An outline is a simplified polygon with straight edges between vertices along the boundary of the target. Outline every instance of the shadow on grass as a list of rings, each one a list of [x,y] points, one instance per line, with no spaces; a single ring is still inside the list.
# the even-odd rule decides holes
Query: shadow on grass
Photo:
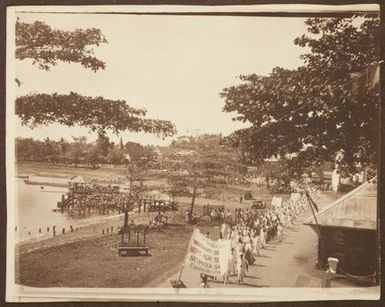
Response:
[[[260,277],[252,276],[247,275],[246,277],[245,275],[245,278],[250,279],[260,279]]]
[[[270,245],[270,242],[269,245],[264,248],[264,250],[275,250],[277,246],[273,245]]]
[[[250,266],[262,267],[266,267],[266,265],[258,264],[255,263]]]
[[[291,245],[294,243],[292,242],[284,241],[280,242],[283,244],[287,244]]]

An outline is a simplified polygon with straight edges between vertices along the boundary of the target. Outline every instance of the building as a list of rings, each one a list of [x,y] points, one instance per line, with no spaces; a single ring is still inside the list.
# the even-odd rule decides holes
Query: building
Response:
[[[315,215],[316,219],[312,216],[305,220],[304,224],[309,225],[317,234],[319,238],[318,247],[318,264],[322,269],[326,268],[327,261],[328,257],[334,257],[339,260],[337,272],[347,275],[354,278],[371,277],[379,277],[379,245],[377,218],[377,183],[373,180],[370,182],[366,182],[321,210]]]

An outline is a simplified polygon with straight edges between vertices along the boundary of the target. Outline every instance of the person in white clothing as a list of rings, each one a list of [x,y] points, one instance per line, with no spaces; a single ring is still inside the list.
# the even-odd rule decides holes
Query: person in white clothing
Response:
[[[265,248],[266,242],[265,232],[265,228],[266,227],[262,226],[260,232],[260,244],[261,248]]]
[[[279,242],[282,242],[283,230],[282,224],[280,222],[277,227],[277,238]]]
[[[247,270],[248,272],[248,267],[249,265],[247,261],[244,256],[244,254],[240,254],[237,262],[237,266],[238,280],[239,285],[243,284],[243,280],[246,275]]]

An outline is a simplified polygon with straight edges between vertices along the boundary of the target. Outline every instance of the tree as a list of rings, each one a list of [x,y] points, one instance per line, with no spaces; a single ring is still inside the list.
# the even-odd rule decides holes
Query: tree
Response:
[[[87,154],[87,146],[86,142],[87,138],[85,137],[72,137],[74,141],[71,145],[70,149],[69,154],[73,162],[74,164],[75,162],[75,167],[77,167],[80,161],[84,160]]]
[[[155,154],[154,150],[152,146],[144,146],[138,143],[132,142],[128,142],[124,145],[125,151],[129,154],[131,162],[132,163],[138,164],[148,162],[154,162],[155,158]]]
[[[100,162],[106,162],[106,159],[110,150],[113,147],[110,142],[108,137],[104,134],[106,133],[100,133],[99,132],[97,142],[96,140],[95,150],[97,154],[98,160]]]
[[[116,133],[120,131],[142,132],[153,133],[160,137],[172,136],[175,132],[175,126],[169,121],[144,118],[147,110],[143,109],[130,107],[124,100],[112,100],[101,97],[90,97],[71,92],[67,94],[31,94],[16,98],[16,113],[21,119],[22,124],[33,128],[38,125],[48,125],[52,123],[58,123],[68,126],[80,125],[102,134],[108,129]],[[44,23],[37,21],[33,23],[24,23],[16,21],[16,46],[15,57],[20,60],[33,59],[33,64],[38,64],[41,69],[48,70],[59,61],[71,63],[79,63],[85,67],[94,70],[105,69],[105,63],[94,56],[93,47],[107,42],[99,29],[79,29],[72,31],[54,30]]]
[[[202,179],[202,174],[199,168],[199,155],[193,155],[186,158],[184,171],[188,171],[186,175],[178,176],[173,175],[169,180],[170,184],[171,182],[171,187],[174,187],[174,192],[181,190],[178,193],[184,190],[192,189],[191,196],[191,203],[188,218],[191,224],[194,210],[196,195],[197,197],[198,188],[204,187],[204,183]]]
[[[204,134],[195,137],[193,136],[185,136],[173,141],[172,146],[183,150],[187,150],[199,156],[197,160],[198,167],[203,176],[206,176],[208,181],[216,182],[216,178],[222,178],[222,181],[229,183],[238,180],[246,173],[247,167],[240,162],[240,157],[239,152],[225,143],[223,137],[218,134]]]
[[[39,162],[43,161],[44,157],[44,143],[40,141],[34,140],[31,138],[16,138],[15,142],[16,148],[16,156],[18,161],[28,161]]]
[[[124,152],[117,146],[113,147],[115,148],[111,148],[108,154],[108,162],[115,165],[124,164],[126,161]]]
[[[17,59],[21,60],[28,59],[33,59],[33,64],[37,64],[40,69],[49,70],[51,66],[57,65],[58,61],[73,63],[79,63],[86,68],[90,68],[94,71],[101,69],[105,69],[105,63],[94,56],[94,52],[91,46],[98,46],[103,43],[107,43],[106,39],[99,29],[77,29],[73,31],[54,30],[49,26],[43,22],[37,21],[33,23],[25,23],[16,21],[16,49],[15,54]]]
[[[68,144],[63,137],[61,139],[60,137],[59,146],[59,150],[61,155],[65,155],[67,151],[68,147]]]
[[[169,185],[167,186],[163,186],[162,188],[162,192],[166,194],[175,201],[176,198],[179,197],[187,196],[191,196],[192,194],[189,189],[189,182],[185,180],[185,177],[180,175],[171,174],[168,178],[168,181]]]
[[[45,137],[44,143],[43,156],[45,161],[50,161],[48,162],[54,161],[56,160],[59,153],[59,149],[54,141],[52,141],[47,137],[46,139]]]
[[[252,75],[240,75],[241,84],[224,89],[220,95],[225,101],[224,112],[238,112],[237,120],[250,123],[251,127],[236,131],[229,139],[243,151],[243,160],[254,164],[274,155],[282,157],[291,156],[291,166],[319,165],[324,161],[333,161],[336,151],[343,149],[346,153],[343,165],[353,171],[358,162],[362,164],[376,163],[378,155],[378,121],[379,91],[369,82],[365,82],[366,78],[370,80],[377,68],[379,57],[379,18],[352,17],[350,18],[313,18],[306,20],[309,33],[296,39],[294,43],[311,51],[302,55],[305,64],[297,69],[292,70],[276,67],[268,76]],[[359,87],[355,86],[357,78],[363,81]]]
[[[219,182],[215,177],[223,178],[222,183],[229,183],[234,182],[246,173],[247,167],[239,162],[240,157],[237,151],[223,143],[224,139],[221,135],[209,134],[205,134],[197,136],[186,136],[180,137],[171,144],[176,153],[170,157],[174,162],[168,168],[168,192],[171,197],[172,193],[176,196],[187,195],[191,196],[190,215],[189,214],[190,222],[194,210],[195,202],[199,189],[205,189]]]
[[[112,100],[101,97],[96,98],[84,96],[72,92],[67,95],[56,94],[32,94],[16,98],[16,114],[21,118],[22,124],[33,128],[38,125],[48,125],[55,122],[67,126],[73,126],[77,125],[86,127],[103,135],[106,129],[111,129],[116,133],[121,131],[142,132],[152,133],[162,137],[172,136],[175,132],[175,127],[170,121],[158,120],[143,118],[146,114],[146,110],[137,108],[132,108],[123,100]]]

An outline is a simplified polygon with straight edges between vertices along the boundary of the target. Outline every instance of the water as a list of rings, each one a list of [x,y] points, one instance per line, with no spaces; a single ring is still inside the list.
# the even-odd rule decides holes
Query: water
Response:
[[[57,202],[61,201],[61,196],[68,191],[68,188],[60,187],[43,186],[43,189],[38,185],[25,184],[22,179],[16,179],[16,192],[17,212],[16,223],[17,227],[18,241],[23,241],[27,239],[34,238],[45,235],[47,235],[47,227],[50,227],[50,232],[52,235],[52,226],[56,225],[56,230],[58,234],[64,226],[68,232],[70,224],[75,227],[78,225],[83,225],[94,220],[96,216],[91,214],[81,217],[77,213],[71,214],[51,211],[57,208]],[[41,230],[41,234],[39,234],[39,227]]]

